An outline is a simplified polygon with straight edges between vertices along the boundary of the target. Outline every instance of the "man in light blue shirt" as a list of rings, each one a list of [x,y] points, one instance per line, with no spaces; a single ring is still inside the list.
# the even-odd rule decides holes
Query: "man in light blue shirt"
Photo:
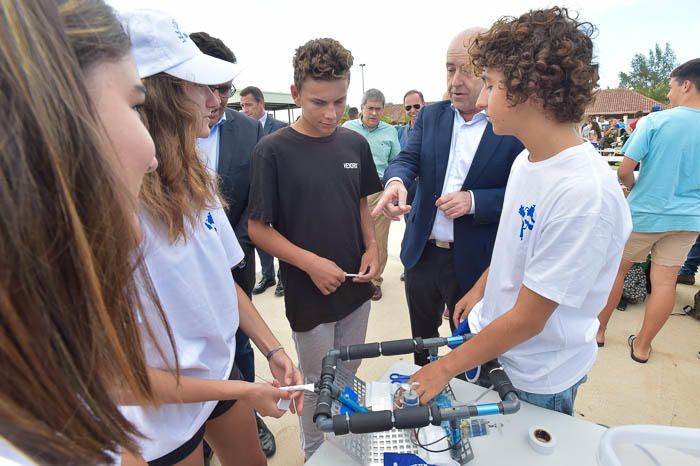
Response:
[[[652,257],[651,276],[652,294],[646,305],[644,321],[638,333],[629,336],[630,356],[635,362],[646,363],[651,353],[651,343],[672,312],[675,302],[675,285],[678,272],[700,231],[700,59],[694,59],[676,68],[671,74],[668,96],[672,109],[650,114],[641,120],[623,148],[624,158],[617,175],[624,186],[631,191],[628,198],[633,222],[633,231],[626,245],[618,274],[607,304],[599,317],[598,345],[604,344],[605,328],[622,293],[624,277],[634,262],[644,262],[650,252]],[[641,163],[639,179],[635,182],[633,170],[637,163]]]
[[[383,179],[384,171],[388,165],[400,152],[401,148],[395,128],[381,120],[385,104],[385,98],[382,92],[376,89],[369,89],[363,94],[361,109],[361,118],[345,122],[342,126],[360,134],[366,138],[370,147],[379,178]],[[382,215],[374,218],[375,234],[380,256],[380,269],[378,275],[372,280],[376,290],[371,298],[376,301],[382,298],[381,285],[383,281],[382,275],[387,262],[388,252],[388,235],[391,221]],[[366,197],[370,211],[374,209],[382,193],[380,192]]]

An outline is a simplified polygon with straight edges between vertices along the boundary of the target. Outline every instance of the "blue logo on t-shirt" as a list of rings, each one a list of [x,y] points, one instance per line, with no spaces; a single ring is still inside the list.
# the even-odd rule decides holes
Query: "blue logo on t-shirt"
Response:
[[[532,230],[534,226],[535,222],[534,216],[535,210],[536,205],[534,204],[530,206],[521,205],[518,211],[522,219],[521,227],[519,236],[521,241],[524,239],[524,235],[527,230]]]
[[[204,223],[206,227],[210,230],[212,230],[217,231],[213,217],[211,213],[212,212],[209,212]]]

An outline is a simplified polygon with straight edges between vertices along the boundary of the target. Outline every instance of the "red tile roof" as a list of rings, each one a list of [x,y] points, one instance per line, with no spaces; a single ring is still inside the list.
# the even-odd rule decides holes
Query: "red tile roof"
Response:
[[[632,115],[639,110],[647,114],[651,112],[652,107],[659,105],[665,108],[668,107],[655,100],[638,93],[634,90],[623,88],[618,88],[614,89],[601,89],[596,96],[594,101],[588,106],[585,113],[589,115],[620,115],[627,114]]]

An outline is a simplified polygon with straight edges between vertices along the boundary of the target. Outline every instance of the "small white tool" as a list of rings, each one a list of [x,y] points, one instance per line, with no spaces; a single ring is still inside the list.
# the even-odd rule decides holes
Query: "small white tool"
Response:
[[[297,385],[288,386],[282,387],[278,387],[281,389],[279,390],[290,391],[305,391],[314,392],[314,385],[312,382],[311,384]]]
[[[345,277],[348,278],[352,278],[357,277],[360,275],[356,273],[345,273]]]
[[[285,411],[289,409],[291,402],[291,400],[289,399],[280,399],[279,401],[278,399],[277,405],[278,409]]]

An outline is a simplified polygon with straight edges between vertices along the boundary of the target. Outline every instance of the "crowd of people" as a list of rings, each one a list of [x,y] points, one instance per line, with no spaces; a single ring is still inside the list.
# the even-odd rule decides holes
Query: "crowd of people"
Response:
[[[398,129],[381,121],[386,98],[377,88],[364,92],[358,117],[338,126],[345,112],[353,55],[331,38],[313,39],[295,49],[291,91],[302,117],[288,126],[266,114],[263,93],[254,86],[240,90],[242,113],[226,108],[240,68],[230,47],[204,31],[187,35],[167,13],[145,10],[115,12],[101,0],[7,0],[0,10],[0,175],[1,336],[0,458],[15,465],[198,465],[207,461],[209,448],[224,466],[265,464],[276,445],[262,418],[283,416],[282,400],[300,417],[301,447],[307,460],[325,440],[312,419],[316,395],[282,387],[319,381],[322,357],[333,347],[364,343],[372,300],[380,299],[390,222],[406,218],[401,254],[412,337],[436,337],[445,307],[452,328],[465,327],[476,336],[444,357],[430,363],[424,353],[414,355],[420,368],[410,379],[423,404],[434,398],[453,377],[498,356],[523,401],[571,415],[578,390],[596,360],[627,269],[651,255],[651,292],[641,330],[629,337],[630,359],[645,364],[651,356],[651,344],[674,307],[676,282],[689,283],[696,270],[700,221],[700,132],[700,58],[675,68],[669,83],[671,108],[639,119],[623,150],[625,158],[617,173],[611,170],[589,141],[601,132],[592,123],[586,140],[579,126],[598,86],[598,66],[593,61],[592,26],[556,6],[500,19],[488,29],[469,28],[456,35],[446,50],[447,99],[427,106],[420,91],[410,89],[403,98],[408,123]],[[298,358],[296,365],[250,299],[274,285],[284,304]],[[252,343],[267,359],[273,382],[256,382]],[[255,249],[263,266],[262,280],[255,284]],[[354,374],[360,361],[344,364]]]

